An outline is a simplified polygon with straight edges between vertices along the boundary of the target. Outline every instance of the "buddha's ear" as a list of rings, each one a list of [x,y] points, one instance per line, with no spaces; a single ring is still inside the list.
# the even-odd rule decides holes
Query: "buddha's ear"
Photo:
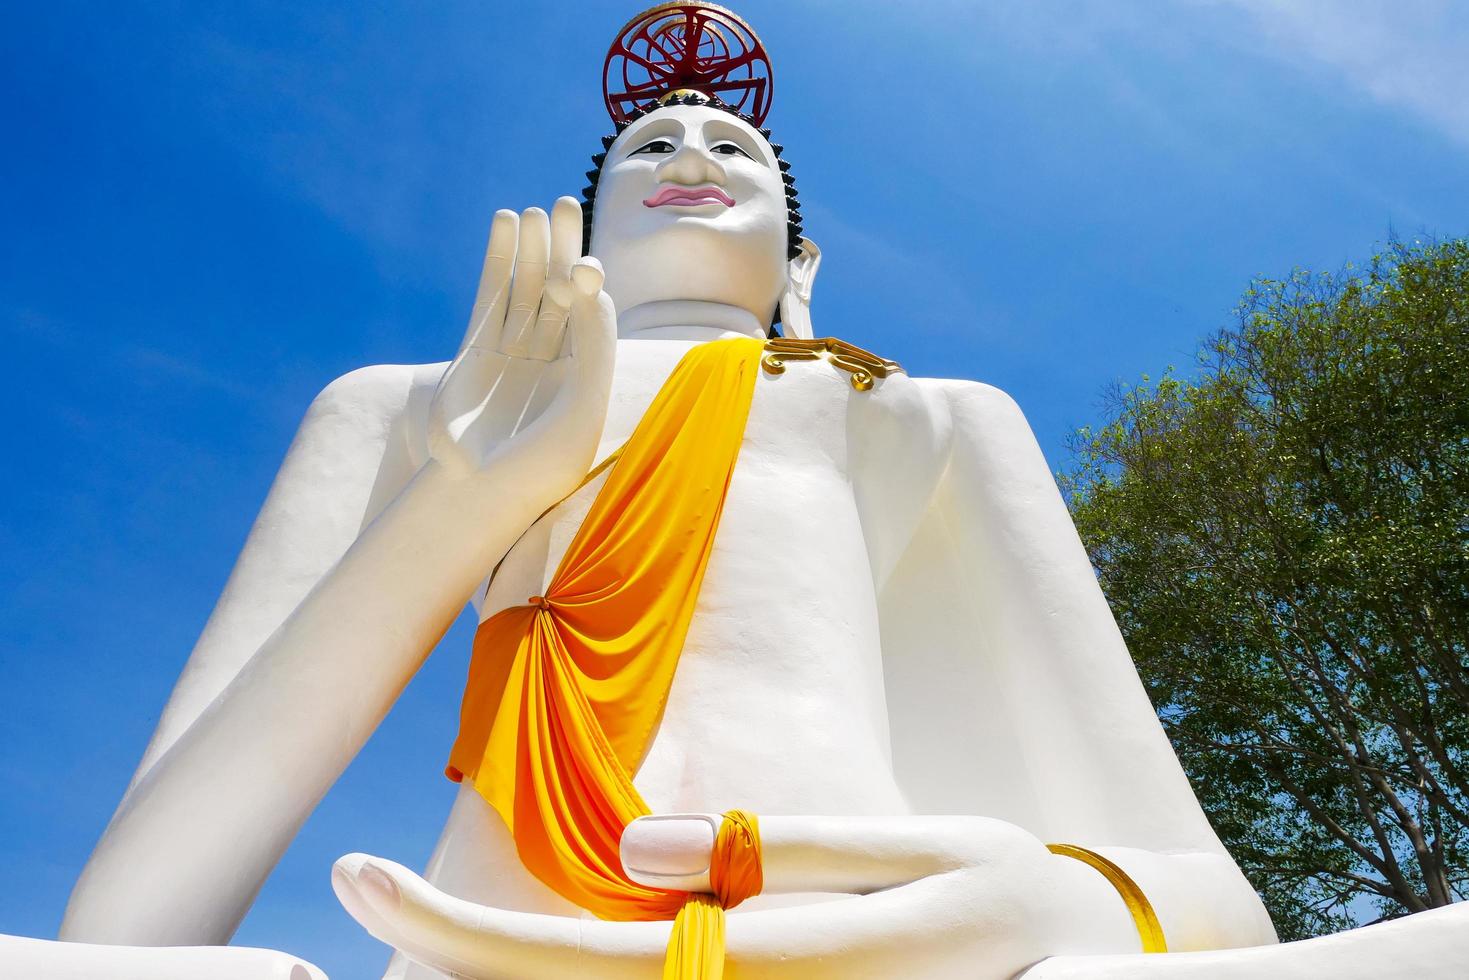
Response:
[[[789,260],[787,283],[779,302],[782,331],[786,337],[811,339],[814,335],[810,315],[810,308],[813,285],[821,260],[821,251],[810,239],[802,237],[800,242],[798,255]]]

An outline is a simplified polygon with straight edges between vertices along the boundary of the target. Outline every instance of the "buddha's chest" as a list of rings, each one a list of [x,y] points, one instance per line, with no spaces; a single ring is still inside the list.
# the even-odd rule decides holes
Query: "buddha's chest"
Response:
[[[927,495],[910,493],[911,503],[895,508],[886,494],[881,507],[862,513],[863,488],[891,469],[892,452],[877,444],[893,442],[912,406],[887,385],[908,380],[897,376],[871,385],[853,384],[853,372],[822,357],[761,367],[757,377],[737,461],[725,501],[700,605],[716,604],[726,590],[746,603],[769,590],[775,598],[795,574],[813,586],[837,587],[834,576],[852,585],[847,600],[867,603],[871,588],[865,522],[906,520],[899,510],[920,506]],[[480,612],[484,617],[539,592],[552,575],[605,480],[603,476],[586,484],[537,522],[508,553],[496,573]],[[627,440],[679,360],[691,347],[685,342],[641,340],[621,342],[598,459],[606,458]]]
[[[894,812],[902,803],[887,773],[886,733],[876,591],[869,537],[873,522],[903,522],[900,508],[921,506],[927,493],[912,494],[901,507],[882,494],[883,506],[863,509],[872,481],[891,471],[919,472],[889,456],[904,422],[921,424],[900,376],[854,386],[853,372],[822,357],[761,367],[722,513],[664,710],[636,779],[651,804],[658,808],[706,808],[726,798],[775,812],[808,805],[837,812]],[[507,556],[490,587],[482,617],[545,592],[606,477],[591,481],[531,528]],[[603,458],[626,441],[687,346],[641,341],[621,346],[601,452]],[[775,765],[796,744],[803,745],[803,766]]]
[[[842,372],[819,360],[786,365],[779,374],[763,368],[757,376],[737,466],[740,471],[775,466],[792,476],[796,470],[821,469],[842,474],[847,467],[851,397],[856,393]],[[621,342],[599,457],[605,457],[627,440],[681,357],[691,348],[688,342],[641,340]]]

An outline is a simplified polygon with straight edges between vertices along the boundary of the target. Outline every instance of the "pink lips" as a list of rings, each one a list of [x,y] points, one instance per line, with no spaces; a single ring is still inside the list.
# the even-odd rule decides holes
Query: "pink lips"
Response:
[[[690,187],[680,186],[666,186],[649,198],[642,201],[646,207],[656,207],[670,205],[694,206],[709,204],[721,204],[728,207],[734,206],[736,202],[720,188],[713,186]]]

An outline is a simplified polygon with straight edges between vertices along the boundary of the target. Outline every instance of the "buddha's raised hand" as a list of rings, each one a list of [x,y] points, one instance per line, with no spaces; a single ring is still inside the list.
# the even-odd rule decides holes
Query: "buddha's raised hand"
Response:
[[[549,504],[572,488],[591,462],[604,423],[615,353],[616,318],[612,302],[602,289],[603,271],[594,257],[579,258],[582,235],[582,211],[575,198],[563,197],[555,203],[550,217],[535,207],[519,215],[506,209],[496,213],[471,318],[461,349],[438,385],[429,417],[429,446],[432,457],[451,472],[466,474],[507,466],[522,492]]]

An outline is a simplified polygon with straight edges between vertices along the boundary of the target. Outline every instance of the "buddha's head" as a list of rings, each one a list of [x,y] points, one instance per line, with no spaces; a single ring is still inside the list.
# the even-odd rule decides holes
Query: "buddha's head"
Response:
[[[746,309],[764,324],[785,320],[786,333],[809,336],[809,290],[821,253],[803,237],[793,178],[769,132],[722,102],[697,93],[679,93],[635,114],[604,142],[607,151],[595,157],[590,186],[584,191],[585,248],[606,270],[606,289],[620,312],[658,301],[698,301]]]

